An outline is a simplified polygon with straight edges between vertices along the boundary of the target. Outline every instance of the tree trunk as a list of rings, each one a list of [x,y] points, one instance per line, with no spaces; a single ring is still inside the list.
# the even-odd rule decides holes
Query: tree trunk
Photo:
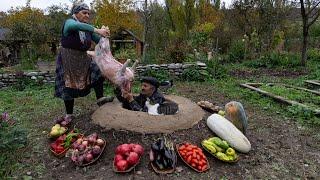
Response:
[[[144,5],[144,24],[143,39],[143,43],[144,41],[143,48],[142,61],[144,64],[146,60],[147,46],[148,46],[147,39],[148,27],[149,26],[148,21],[149,20],[148,17],[149,16],[148,11],[148,2],[149,1],[145,0]]]
[[[306,60],[307,59],[306,55],[308,39],[308,14],[307,16],[304,4],[304,0],[300,0],[301,9],[301,13],[303,25],[303,37],[301,53],[301,65],[304,66],[305,66]]]
[[[301,53],[301,65],[304,66],[306,65],[307,58],[307,54],[308,38],[308,28],[304,26],[303,29],[303,41]]]

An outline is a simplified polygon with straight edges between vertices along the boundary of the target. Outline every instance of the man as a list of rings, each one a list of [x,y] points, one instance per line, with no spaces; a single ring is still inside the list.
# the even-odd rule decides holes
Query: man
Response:
[[[137,96],[133,96],[131,92],[125,92],[121,93],[120,89],[116,89],[115,93],[119,101],[123,103],[123,107],[130,110],[147,112],[149,110],[148,109],[145,104],[147,100],[152,104],[156,104],[158,103],[160,105],[164,103],[165,99],[163,95],[158,91],[159,83],[156,78],[150,77],[145,77],[140,81],[142,82],[141,87],[141,91],[139,95]]]

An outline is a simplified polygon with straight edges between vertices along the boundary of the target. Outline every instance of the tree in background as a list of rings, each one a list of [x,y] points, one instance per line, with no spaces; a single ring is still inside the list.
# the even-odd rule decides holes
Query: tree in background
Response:
[[[49,35],[47,38],[47,40],[51,45],[51,50],[53,54],[56,54],[57,46],[60,40],[61,36],[62,27],[64,22],[68,17],[68,10],[66,6],[60,5],[52,5],[46,9],[48,15],[46,17],[46,25]]]
[[[129,0],[95,0],[92,5],[95,12],[95,24],[100,27],[103,25],[105,25],[109,27],[111,32],[112,33],[122,28],[128,29],[138,34],[139,35],[141,34],[142,26],[140,22],[139,21],[139,17],[137,13],[134,8],[134,5],[133,1]]]
[[[300,4],[301,12],[303,27],[303,37],[301,53],[301,65],[304,66],[305,66],[307,58],[307,49],[308,45],[309,31],[310,27],[314,24],[319,17],[320,15],[320,1],[318,0],[300,0]]]

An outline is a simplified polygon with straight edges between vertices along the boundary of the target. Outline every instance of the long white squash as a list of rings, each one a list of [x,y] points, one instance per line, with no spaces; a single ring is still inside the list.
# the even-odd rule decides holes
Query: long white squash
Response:
[[[220,115],[218,114],[213,114],[207,118],[207,126],[218,136],[229,143],[230,145],[238,151],[243,153],[247,153],[251,150],[251,145],[249,141],[240,130],[239,130],[229,121]]]

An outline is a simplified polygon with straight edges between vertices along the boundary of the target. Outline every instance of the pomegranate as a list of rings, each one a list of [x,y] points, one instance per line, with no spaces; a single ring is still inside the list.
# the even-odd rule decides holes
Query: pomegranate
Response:
[[[129,164],[130,165],[134,165],[138,163],[139,159],[139,155],[135,152],[130,152],[129,157],[128,155],[127,161]]]
[[[123,144],[119,146],[116,148],[116,154],[127,155],[129,154],[131,150],[129,144]]]
[[[122,155],[118,154],[117,154],[114,159],[115,164],[119,161],[124,159]]]
[[[125,160],[119,160],[116,164],[116,169],[119,171],[125,171],[128,167],[128,162]]]
[[[133,148],[132,146],[132,151],[136,152],[139,156],[142,156],[144,152],[144,150],[142,146],[138,144],[134,144]]]

